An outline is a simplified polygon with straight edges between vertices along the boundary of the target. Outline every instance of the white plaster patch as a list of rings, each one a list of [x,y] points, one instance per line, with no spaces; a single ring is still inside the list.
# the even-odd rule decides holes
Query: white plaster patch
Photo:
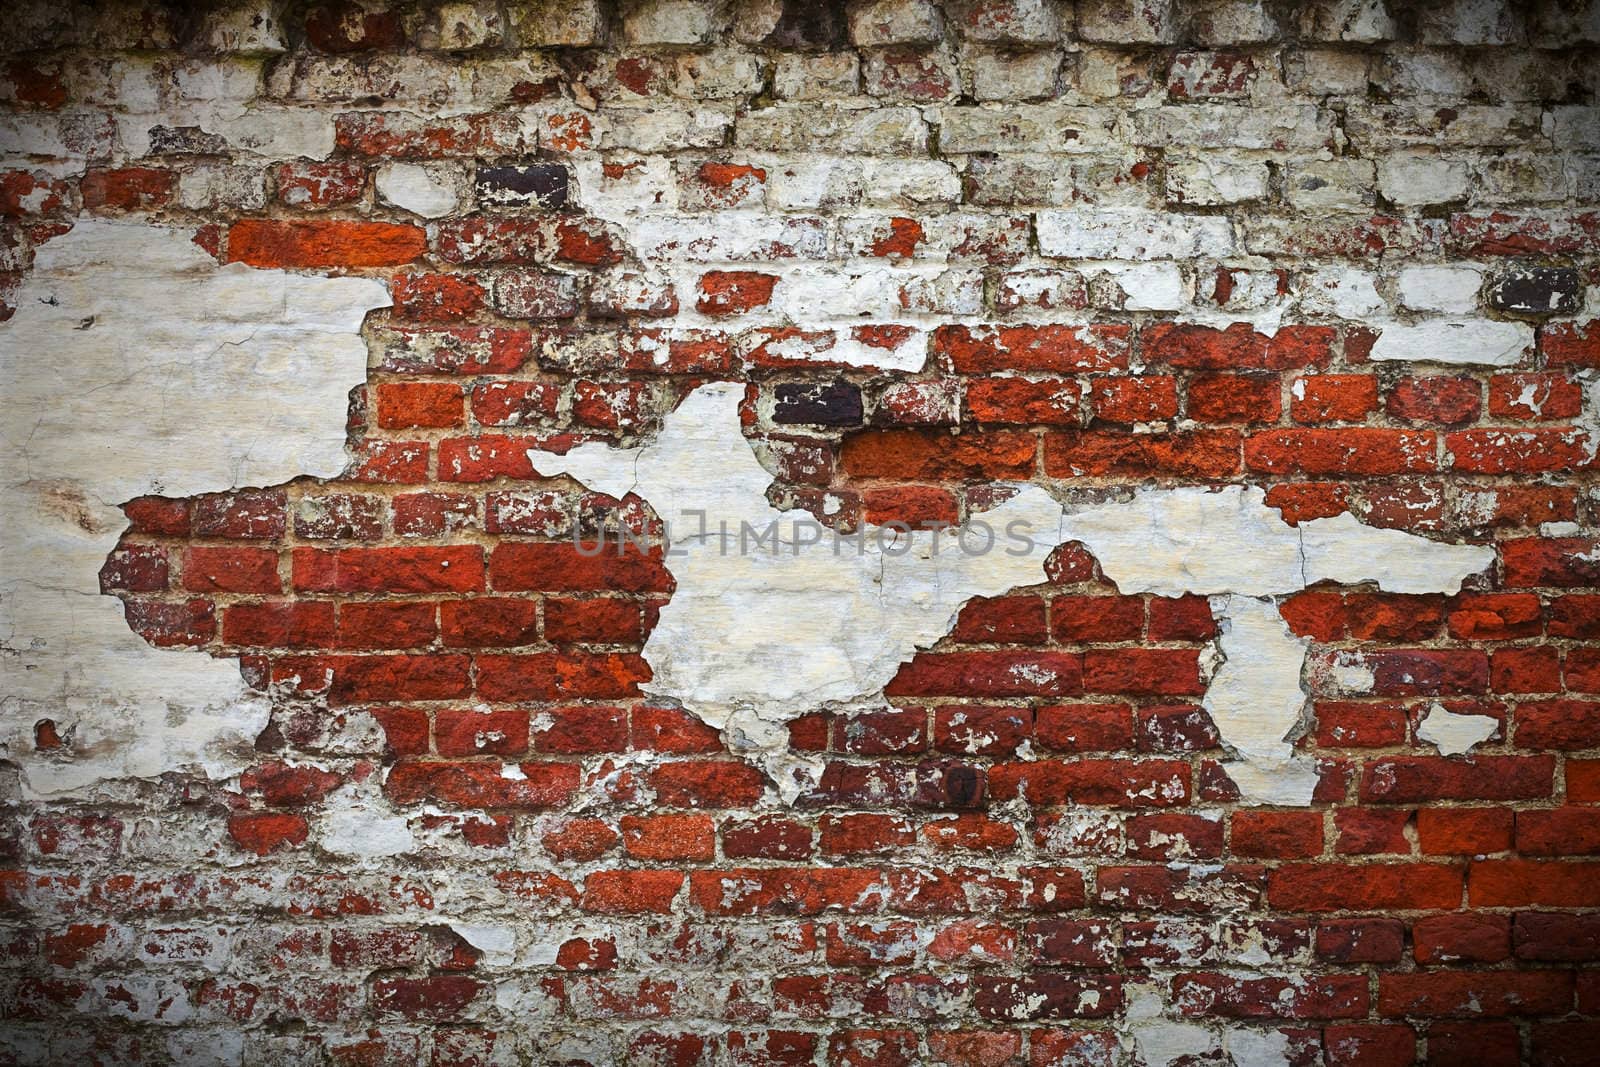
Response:
[[[438,218],[452,213],[458,205],[458,194],[452,184],[437,168],[423,165],[399,163],[386,165],[377,172],[375,186],[379,197],[387,203],[425,218]]]
[[[140,494],[186,496],[281,482],[299,475],[332,476],[344,469],[347,392],[366,377],[366,347],[357,332],[367,311],[390,303],[382,284],[364,279],[311,277],[216,263],[181,230],[87,220],[39,249],[34,270],[16,296],[17,314],[0,328],[0,436],[9,474],[0,490],[0,680],[4,754],[20,764],[27,789],[39,794],[81,789],[101,778],[140,777],[196,766],[217,777],[235,773],[250,760],[252,743],[267,721],[268,699],[245,686],[236,663],[193,651],[152,648],[127,626],[119,600],[99,593],[98,572],[127,525],[117,505]],[[48,757],[33,752],[33,724],[48,717],[70,741],[68,755]]]
[[[1533,328],[1525,323],[1476,319],[1434,320],[1411,325],[1385,323],[1369,357],[1375,361],[1425,362],[1452,365],[1510,366],[1517,364],[1534,342]]]
[[[1493,736],[1499,728],[1498,720],[1488,716],[1453,713],[1435,701],[1428,709],[1417,729],[1418,738],[1435,746],[1442,755],[1450,756],[1463,754]]]
[[[509,966],[515,964],[517,951],[517,937],[515,928],[506,925],[458,922],[450,922],[450,926],[453,931],[481,954],[481,962],[489,966]],[[554,952],[550,961],[554,964]]]
[[[668,566],[678,585],[642,651],[654,675],[642,688],[657,699],[672,699],[726,734],[732,746],[760,752],[787,797],[798,790],[793,772],[809,770],[788,753],[787,721],[819,709],[881,706],[883,688],[917,649],[929,647],[949,632],[964,602],[1042,579],[1044,558],[1060,540],[1060,507],[1044,490],[1025,486],[981,518],[995,537],[989,551],[976,551],[984,539],[976,522],[965,528],[971,553],[954,534],[866,527],[858,540],[838,538],[802,510],[778,511],[764,497],[771,480],[739,430],[743,385],[716,383],[700,387],[669,415],[658,438],[639,449],[615,450],[603,445],[584,445],[562,456],[530,451],[534,468],[546,475],[569,474],[593,490],[619,497],[634,491],[669,524]]]
[[[411,852],[417,845],[405,816],[383,813],[392,811],[383,798],[355,795],[349,791],[342,791],[329,800],[327,813],[321,821],[320,846],[330,853],[360,859],[376,859]]]
[[[1317,780],[1313,763],[1292,753],[1291,735],[1301,723],[1307,696],[1301,684],[1306,644],[1288,632],[1274,604],[1258,598],[1281,598],[1322,580],[1353,584],[1371,581],[1393,593],[1456,592],[1464,579],[1493,564],[1494,552],[1484,547],[1441,544],[1407,533],[1364,526],[1347,513],[1290,527],[1266,504],[1262,489],[1231,487],[1216,491],[1200,487],[1142,491],[1128,501],[1095,506],[1067,515],[1062,524],[1064,538],[1082,541],[1123,594],[1208,595],[1222,634],[1217,644],[1218,664],[1204,701],[1225,743],[1240,759],[1226,766],[1247,803],[1308,804]]]

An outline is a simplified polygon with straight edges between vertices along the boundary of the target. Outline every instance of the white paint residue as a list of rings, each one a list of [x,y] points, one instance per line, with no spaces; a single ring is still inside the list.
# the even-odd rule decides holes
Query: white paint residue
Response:
[[[1525,323],[1472,319],[1429,320],[1415,325],[1381,324],[1381,331],[1369,357],[1375,361],[1421,362],[1454,365],[1511,366],[1517,364],[1534,343],[1533,327]]]
[[[1436,702],[1429,707],[1417,729],[1418,738],[1435,746],[1442,755],[1451,756],[1463,754],[1493,736],[1499,728],[1499,722],[1492,717],[1451,712]]]
[[[449,925],[454,932],[481,954],[481,962],[489,966],[510,966],[516,962],[517,937],[515,928],[506,925],[459,922],[452,921]],[[549,963],[555,963],[555,953],[552,949]]]
[[[323,819],[319,844],[328,852],[361,859],[373,859],[402,854],[414,850],[416,843],[405,816],[379,814],[378,810],[386,804],[380,799],[367,799],[348,796],[335,799]]]
[[[98,572],[127,525],[117,505],[145,493],[179,497],[282,482],[298,475],[332,476],[344,469],[347,393],[366,376],[366,348],[357,331],[367,311],[390,303],[382,285],[370,280],[302,276],[235,265],[220,267],[181,230],[87,220],[39,249],[34,270],[16,297],[17,314],[0,328],[0,432],[9,474],[0,492],[0,709],[5,757],[20,764],[27,788],[36,793],[72,791],[102,778],[141,777],[193,766],[222,777],[243,767],[268,714],[268,698],[245,687],[236,663],[195,651],[154,649],[127,627],[119,600],[99,593]],[[48,757],[33,752],[33,724],[48,717],[70,741],[66,756]]]
[[[882,690],[917,649],[929,647],[950,631],[959,610],[973,596],[992,595],[1042,579],[1044,558],[1060,540],[1060,507],[1043,489],[1025,486],[980,519],[995,536],[993,547],[980,553],[984,528],[970,523],[963,535],[866,527],[859,540],[838,538],[802,510],[775,510],[764,497],[771,480],[739,430],[743,385],[716,383],[699,387],[668,417],[657,439],[640,449],[614,451],[602,445],[584,445],[561,457],[533,450],[529,457],[543,475],[570,474],[607,496],[636,492],[669,524],[670,552],[666,562],[678,585],[643,649],[654,676],[643,688],[657,699],[673,699],[726,734],[731,745],[760,753],[785,794],[792,797],[811,767],[788,752],[787,722],[815,710],[882,706]]]
[[[1300,728],[1308,696],[1300,680],[1308,641],[1291,634],[1273,601],[1233,595],[1211,598],[1212,612],[1219,619],[1221,661],[1208,686],[1203,702],[1224,741],[1238,759],[1227,767],[1246,802],[1281,805],[1307,805],[1318,782],[1314,761],[1297,757],[1288,738]]]
[[[1126,502],[1101,505],[1070,514],[1062,522],[1064,538],[1083,542],[1121,592],[1177,596],[1189,593],[1209,596],[1222,633],[1216,645],[1218,663],[1204,701],[1226,746],[1239,758],[1227,766],[1246,803],[1308,804],[1316,782],[1315,764],[1292,753],[1292,735],[1301,724],[1307,695],[1301,684],[1306,644],[1286,630],[1274,602],[1321,580],[1353,584],[1372,581],[1389,592],[1456,592],[1463,580],[1494,562],[1491,548],[1442,544],[1404,532],[1366,527],[1347,514],[1290,527],[1266,503],[1263,489],[1230,487],[1217,491],[1197,487],[1142,491]]]
[[[375,184],[379,197],[387,203],[426,218],[438,218],[452,213],[457,207],[458,195],[450,180],[435,166],[399,163],[383,166],[377,173]]]
[[[1283,1067],[1290,1063],[1288,1036],[1277,1030],[1252,1030],[1240,1028],[1228,1030],[1224,1036],[1224,1046],[1235,1067]]]

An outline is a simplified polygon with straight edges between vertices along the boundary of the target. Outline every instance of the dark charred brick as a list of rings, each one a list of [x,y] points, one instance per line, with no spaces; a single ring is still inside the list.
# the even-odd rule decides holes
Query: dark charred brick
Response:
[[[764,42],[768,46],[799,51],[828,51],[842,46],[846,39],[845,3],[841,0],[785,0],[781,14],[775,26]]]
[[[845,380],[825,383],[783,383],[775,387],[774,421],[781,424],[806,424],[848,426],[859,425],[863,419],[863,404],[859,387]]]
[[[151,127],[149,133],[149,154],[154,155],[218,155],[227,153],[228,147],[226,139],[221,136],[205,132],[199,126],[177,126],[156,125]]]
[[[480,166],[476,172],[476,192],[479,202],[486,206],[526,206],[556,211],[567,204],[570,179],[565,168],[559,164],[539,163],[526,165]]]
[[[1577,312],[1581,302],[1582,284],[1578,271],[1568,268],[1526,268],[1512,271],[1496,281],[1489,291],[1489,303],[1495,310],[1510,314],[1536,316],[1566,315]]]

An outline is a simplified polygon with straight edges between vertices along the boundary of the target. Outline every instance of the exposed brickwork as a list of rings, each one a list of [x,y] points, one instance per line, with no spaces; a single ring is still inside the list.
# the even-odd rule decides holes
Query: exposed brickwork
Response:
[[[275,704],[254,769],[224,782],[193,774],[106,785],[88,798],[7,802],[0,842],[0,1060],[48,1063],[1108,1064],[1132,1062],[1145,997],[1245,1056],[1239,1035],[1283,1034],[1290,1064],[1593,1063],[1600,1030],[1600,543],[1592,382],[1600,361],[1600,10],[1592,3],[1085,0],[464,3],[406,4],[23,4],[0,44],[0,319],[35,250],[85,214],[184,226],[220,262],[380,277],[395,303],[367,320],[371,376],[352,397],[348,473],[192,499],[127,501],[129,530],[99,579],[150,643],[233,657]],[[1322,774],[1309,809],[1242,806],[1202,700],[1216,627],[1203,597],[1124,596],[1077,544],[1056,551],[1047,582],[969,604],[950,636],[899,671],[887,712],[796,720],[791,745],[826,767],[793,808],[697,718],[641,698],[643,644],[675,586],[658,546],[588,557],[572,541],[613,522],[658,535],[649,509],[534,476],[527,450],[641,441],[691,388],[710,377],[749,382],[746,431],[785,500],[833,524],[954,524],[989,504],[988,482],[1031,479],[1068,499],[1150,485],[1259,484],[1291,523],[1333,515],[1496,549],[1496,566],[1456,595],[1402,595],[1327,583],[1286,600],[1283,619],[1312,645],[1314,725],[1298,743]],[[1381,328],[1443,317],[1525,325],[1531,342],[1501,365],[1455,365],[1448,344],[1380,360]],[[1444,757],[1417,732],[1434,704],[1496,724],[1470,755]],[[352,860],[332,835],[351,812],[358,835],[398,819],[411,843],[392,857]],[[607,195],[656,206],[668,222],[629,230],[601,209]],[[422,210],[392,168],[417,166],[455,207]],[[867,371],[848,352],[921,352],[922,370]],[[201,105],[251,102],[255,148]],[[34,730],[40,751],[72,750],[48,719]]]

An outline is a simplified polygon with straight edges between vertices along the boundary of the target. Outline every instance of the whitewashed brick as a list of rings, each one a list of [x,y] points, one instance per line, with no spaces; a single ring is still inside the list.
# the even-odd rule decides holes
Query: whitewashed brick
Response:
[[[1126,210],[1066,211],[1039,211],[1036,220],[1039,248],[1044,255],[1068,258],[1141,260],[1230,255],[1234,248],[1234,233],[1228,219],[1210,216],[1187,216],[1151,211]]]

